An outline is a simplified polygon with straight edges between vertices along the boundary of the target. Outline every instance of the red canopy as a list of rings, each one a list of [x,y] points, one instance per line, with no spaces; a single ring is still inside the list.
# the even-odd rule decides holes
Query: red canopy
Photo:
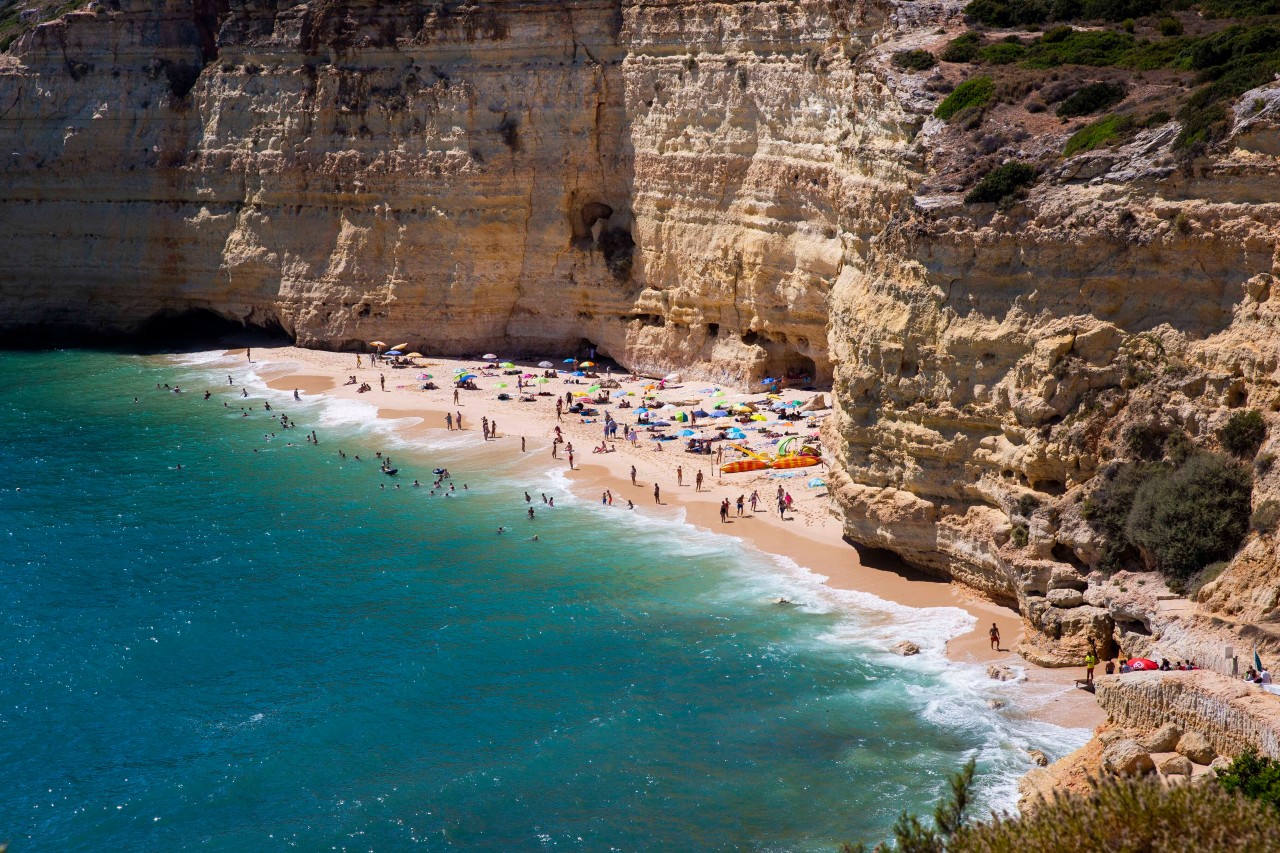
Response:
[[[1159,664],[1149,659],[1143,658],[1133,658],[1128,661],[1128,665],[1135,671],[1153,671],[1159,669]]]

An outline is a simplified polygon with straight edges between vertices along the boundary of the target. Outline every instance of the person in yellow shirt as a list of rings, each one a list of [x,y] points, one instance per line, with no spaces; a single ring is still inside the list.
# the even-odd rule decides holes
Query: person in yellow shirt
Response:
[[[1085,658],[1086,676],[1086,684],[1092,684],[1094,679],[1094,669],[1098,661],[1098,659],[1094,649],[1091,647]]]

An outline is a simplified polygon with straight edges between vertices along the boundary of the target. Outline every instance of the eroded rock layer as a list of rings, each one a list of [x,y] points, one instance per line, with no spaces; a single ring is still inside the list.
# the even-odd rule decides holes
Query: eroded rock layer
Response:
[[[426,352],[574,350],[587,341],[639,370],[687,366],[738,380],[788,372],[827,379],[827,292],[845,262],[845,241],[874,229],[882,173],[892,177],[900,166],[876,151],[905,139],[875,77],[860,74],[851,59],[884,24],[884,10],[859,3],[626,3],[598,0],[469,3],[354,0],[151,2],[119,0],[42,25],[16,42],[0,68],[0,134],[11,144],[0,188],[0,213],[17,249],[0,260],[0,309],[9,328],[58,324],[128,332],[157,314],[200,308],[252,324],[282,327],[304,345],[343,348],[378,338],[411,339]],[[871,146],[856,146],[866,103],[886,125]]]

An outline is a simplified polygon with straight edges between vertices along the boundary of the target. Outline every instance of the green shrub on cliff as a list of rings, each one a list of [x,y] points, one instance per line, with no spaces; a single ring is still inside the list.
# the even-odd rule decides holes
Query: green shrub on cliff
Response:
[[[951,853],[1080,853],[1084,851],[1144,851],[1148,853],[1181,853],[1190,849],[1202,853],[1232,853],[1247,850],[1274,850],[1280,834],[1280,815],[1218,785],[1182,785],[1166,788],[1156,779],[1106,780],[1087,796],[1059,796],[1021,817],[997,818],[989,823],[966,826],[956,833],[944,848]]]
[[[1134,127],[1134,122],[1131,116],[1123,115],[1109,115],[1081,129],[1071,136],[1064,147],[1063,154],[1068,157],[1081,152],[1093,150],[1110,144],[1128,135]]]
[[[981,38],[977,33],[967,32],[949,42],[942,51],[941,56],[942,61],[957,63],[965,63],[973,61],[976,57],[981,47]]]
[[[1260,755],[1251,747],[1235,758],[1226,769],[1217,773],[1217,778],[1222,787],[1229,792],[1236,792],[1250,799],[1269,805],[1276,811],[1280,811],[1280,762]]]
[[[896,67],[903,70],[920,71],[927,70],[935,65],[937,60],[931,52],[921,49],[903,50],[893,53],[892,64]]]
[[[951,790],[936,809],[933,827],[904,811],[894,826],[893,847],[884,842],[873,848],[879,853],[895,850],[907,853],[1076,853],[1083,851],[1130,851],[1146,853],[1182,853],[1193,848],[1198,853],[1276,850],[1275,839],[1280,837],[1280,810],[1258,807],[1258,802],[1275,804],[1280,793],[1280,764],[1254,756],[1248,763],[1238,759],[1231,766],[1240,770],[1221,774],[1222,784],[1164,786],[1154,778],[1104,779],[1087,795],[1059,794],[1023,816],[993,816],[990,822],[968,823],[964,817],[972,801],[973,763],[951,778]],[[866,853],[866,844],[845,844],[841,853]]]
[[[1060,104],[1056,112],[1059,117],[1076,117],[1094,113],[1118,103],[1124,99],[1128,90],[1122,85],[1104,82],[1097,82],[1084,86],[1068,97]]]
[[[994,92],[994,82],[990,77],[980,76],[965,81],[956,87],[939,105],[935,111],[935,116],[944,120],[948,120],[961,111],[973,107],[980,107],[986,105],[990,100]]]
[[[1034,182],[1036,174],[1034,168],[1028,164],[1015,162],[1001,165],[987,173],[982,179],[965,197],[964,201],[969,204],[999,202],[1013,195]]]
[[[1252,458],[1265,439],[1267,430],[1265,420],[1258,410],[1248,410],[1233,414],[1219,432],[1219,438],[1223,446],[1227,451],[1240,458]]]
[[[1187,579],[1212,562],[1229,559],[1246,535],[1250,523],[1252,478],[1248,469],[1233,460],[1217,454],[1202,453],[1192,456],[1178,468],[1163,467],[1141,485],[1135,494],[1124,532],[1125,538],[1139,548],[1155,569],[1173,578]]]

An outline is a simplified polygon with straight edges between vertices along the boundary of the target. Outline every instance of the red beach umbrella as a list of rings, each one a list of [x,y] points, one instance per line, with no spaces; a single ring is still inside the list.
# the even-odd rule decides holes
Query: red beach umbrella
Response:
[[[1143,658],[1133,658],[1128,661],[1129,666],[1135,671],[1154,671],[1159,669],[1159,664],[1149,659]]]

